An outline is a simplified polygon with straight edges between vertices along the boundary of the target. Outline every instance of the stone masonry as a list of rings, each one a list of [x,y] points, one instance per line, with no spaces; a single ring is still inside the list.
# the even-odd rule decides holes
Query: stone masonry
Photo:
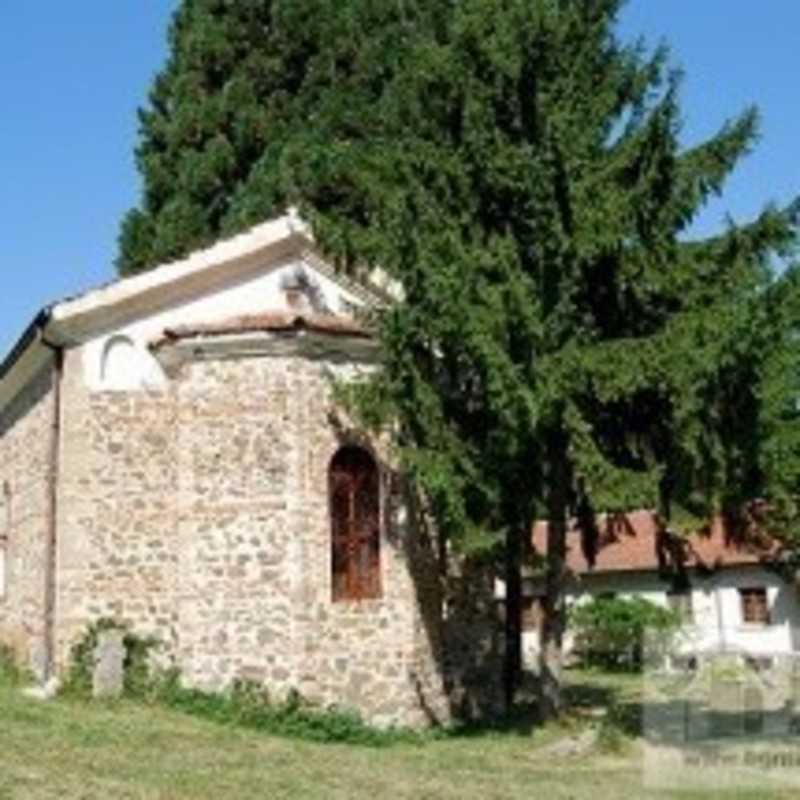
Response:
[[[383,466],[382,598],[357,602],[332,602],[327,465],[339,446],[357,436],[335,421],[339,415],[331,400],[331,380],[344,369],[341,365],[304,357],[265,357],[192,361],[161,392],[89,392],[80,379],[80,352],[68,354],[63,388],[66,416],[62,442],[62,475],[59,498],[58,604],[58,659],[63,669],[70,644],[94,618],[109,616],[163,642],[162,660],[178,667],[189,684],[220,690],[239,677],[263,683],[277,697],[293,689],[319,704],[356,708],[375,723],[425,724],[450,718],[442,668],[441,608],[435,575],[426,574],[423,541],[403,509],[390,468]]]
[[[21,662],[40,678],[44,678],[45,644],[45,568],[50,498],[51,431],[54,413],[51,369],[47,367],[38,372],[28,383],[13,402],[0,412],[0,491],[2,499],[0,518],[0,546],[5,547],[5,592],[0,598],[0,641],[12,648]]]
[[[259,682],[276,698],[294,691],[320,705],[353,708],[374,724],[424,725],[493,710],[499,675],[492,581],[444,573],[444,551],[405,483],[394,471],[387,443],[359,431],[334,403],[333,382],[377,366],[377,351],[354,308],[386,301],[389,288],[359,286],[326,266],[302,220],[293,211],[172,264],[98,288],[41,310],[0,367],[0,557],[0,644],[9,645],[40,680],[66,671],[72,646],[94,621],[108,617],[161,644],[155,657],[159,666],[177,668],[186,684],[221,691],[238,679]],[[370,600],[333,599],[330,466],[340,447],[357,445],[368,452],[369,493],[356,495],[357,475],[337,509],[337,552],[351,575],[370,569]],[[379,498],[375,499],[373,460],[378,467]],[[379,555],[371,537],[379,522]]]

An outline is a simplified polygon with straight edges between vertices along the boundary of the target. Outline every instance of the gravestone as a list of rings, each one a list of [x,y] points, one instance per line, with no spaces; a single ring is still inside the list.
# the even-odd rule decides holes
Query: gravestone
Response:
[[[796,736],[800,736],[800,671],[795,664],[790,677],[788,709],[789,716],[788,723],[789,732]]]
[[[744,689],[744,708],[743,727],[745,735],[757,735],[764,733],[764,700],[762,691],[753,685]]]
[[[118,697],[122,694],[124,685],[124,669],[125,649],[122,631],[113,629],[100,632],[94,652],[94,661],[92,694],[95,699],[105,699]]]
[[[43,684],[48,673],[48,656],[46,647],[42,641],[37,641],[31,646],[29,657],[29,663],[30,669],[38,684]]]
[[[743,706],[744,682],[736,679],[715,678],[712,682],[710,699],[711,713],[711,732],[713,737],[741,736],[743,732]]]

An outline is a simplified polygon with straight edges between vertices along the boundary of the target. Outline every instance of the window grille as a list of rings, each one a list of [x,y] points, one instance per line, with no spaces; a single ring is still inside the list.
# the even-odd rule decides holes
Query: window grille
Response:
[[[329,476],[332,554],[332,596],[334,601],[371,599],[381,597],[380,562],[380,484],[378,467],[372,456],[363,448],[347,445],[337,452],[331,462]]]

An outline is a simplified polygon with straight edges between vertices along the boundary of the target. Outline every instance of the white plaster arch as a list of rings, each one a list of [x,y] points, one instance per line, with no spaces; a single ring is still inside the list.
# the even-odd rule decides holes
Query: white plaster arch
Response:
[[[163,384],[163,375],[156,361],[135,342],[130,336],[117,333],[107,338],[102,345],[97,373],[98,387],[103,390],[131,391],[147,388],[155,388]]]

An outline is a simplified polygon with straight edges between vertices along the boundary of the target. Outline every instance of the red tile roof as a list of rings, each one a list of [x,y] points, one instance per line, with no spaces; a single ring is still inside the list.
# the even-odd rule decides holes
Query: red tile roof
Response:
[[[300,313],[293,311],[274,310],[255,315],[242,316],[216,323],[204,323],[166,328],[162,338],[151,345],[156,349],[168,343],[188,338],[229,335],[233,334],[267,332],[272,333],[288,333],[306,331],[330,335],[366,338],[371,338],[371,334],[362,325],[352,318],[330,314],[310,313]]]
[[[599,522],[599,535],[594,556],[584,551],[581,533],[573,523],[567,535],[567,565],[572,573],[658,570],[677,561],[683,561],[685,566],[712,569],[725,566],[756,564],[767,561],[778,552],[776,543],[762,535],[748,535],[745,540],[743,536],[733,533],[721,518],[716,519],[707,529],[684,537],[661,530],[654,513],[645,509],[626,514],[604,515]],[[533,537],[534,551],[542,556],[546,553],[547,522],[539,522],[534,526]]]

